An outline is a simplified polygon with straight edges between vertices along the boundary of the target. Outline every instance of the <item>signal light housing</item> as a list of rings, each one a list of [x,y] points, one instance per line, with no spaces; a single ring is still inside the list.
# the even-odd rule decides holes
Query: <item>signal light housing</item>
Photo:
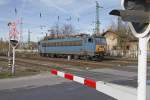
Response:
[[[137,33],[143,33],[147,28],[150,22],[150,0],[124,0],[123,3],[123,8],[124,6],[125,10],[113,10],[108,14],[112,15],[119,16],[121,17],[123,21],[131,22],[133,26]]]

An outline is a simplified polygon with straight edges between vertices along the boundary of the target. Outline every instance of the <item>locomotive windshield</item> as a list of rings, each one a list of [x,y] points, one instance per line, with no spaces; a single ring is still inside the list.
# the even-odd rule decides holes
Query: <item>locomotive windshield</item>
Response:
[[[106,45],[106,39],[104,38],[96,38],[95,40],[96,44]]]
[[[90,37],[88,40],[89,43],[92,43],[93,41],[92,37],[91,39]]]

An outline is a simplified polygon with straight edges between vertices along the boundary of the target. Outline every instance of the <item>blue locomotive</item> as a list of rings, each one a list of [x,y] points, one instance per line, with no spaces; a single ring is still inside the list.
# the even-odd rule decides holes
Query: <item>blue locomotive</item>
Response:
[[[61,38],[57,38],[53,39],[49,38],[42,40],[38,43],[39,52],[41,56],[48,56],[52,57],[57,56],[65,56],[70,55],[75,58],[103,58],[106,52],[106,45],[107,45],[105,37],[97,37],[89,36],[85,36],[83,37],[71,37]]]

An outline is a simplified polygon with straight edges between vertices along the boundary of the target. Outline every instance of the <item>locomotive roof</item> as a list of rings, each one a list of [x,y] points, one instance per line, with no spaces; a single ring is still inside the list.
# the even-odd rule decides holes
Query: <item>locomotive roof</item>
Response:
[[[106,38],[102,36],[100,37],[93,37],[89,36],[87,37],[81,37],[83,38],[79,37],[74,37],[60,38],[52,38],[54,39],[49,38],[46,40],[42,40],[42,42],[50,41],[51,42],[56,42],[69,41],[77,41],[82,40],[86,38]]]
[[[53,39],[42,40],[43,42],[46,41],[56,42],[67,41],[73,41],[82,40],[82,38],[57,38]]]

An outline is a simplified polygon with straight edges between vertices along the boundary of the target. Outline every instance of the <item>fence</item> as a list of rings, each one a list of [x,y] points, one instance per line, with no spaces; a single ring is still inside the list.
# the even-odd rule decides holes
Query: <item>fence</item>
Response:
[[[38,53],[38,50],[30,50],[20,49],[16,49],[16,52],[21,53]]]
[[[127,51],[121,50],[110,50],[112,51],[108,51],[109,56],[120,57],[134,58],[137,58],[138,56],[138,50],[125,50]],[[150,50],[148,53],[148,57],[150,57]]]

